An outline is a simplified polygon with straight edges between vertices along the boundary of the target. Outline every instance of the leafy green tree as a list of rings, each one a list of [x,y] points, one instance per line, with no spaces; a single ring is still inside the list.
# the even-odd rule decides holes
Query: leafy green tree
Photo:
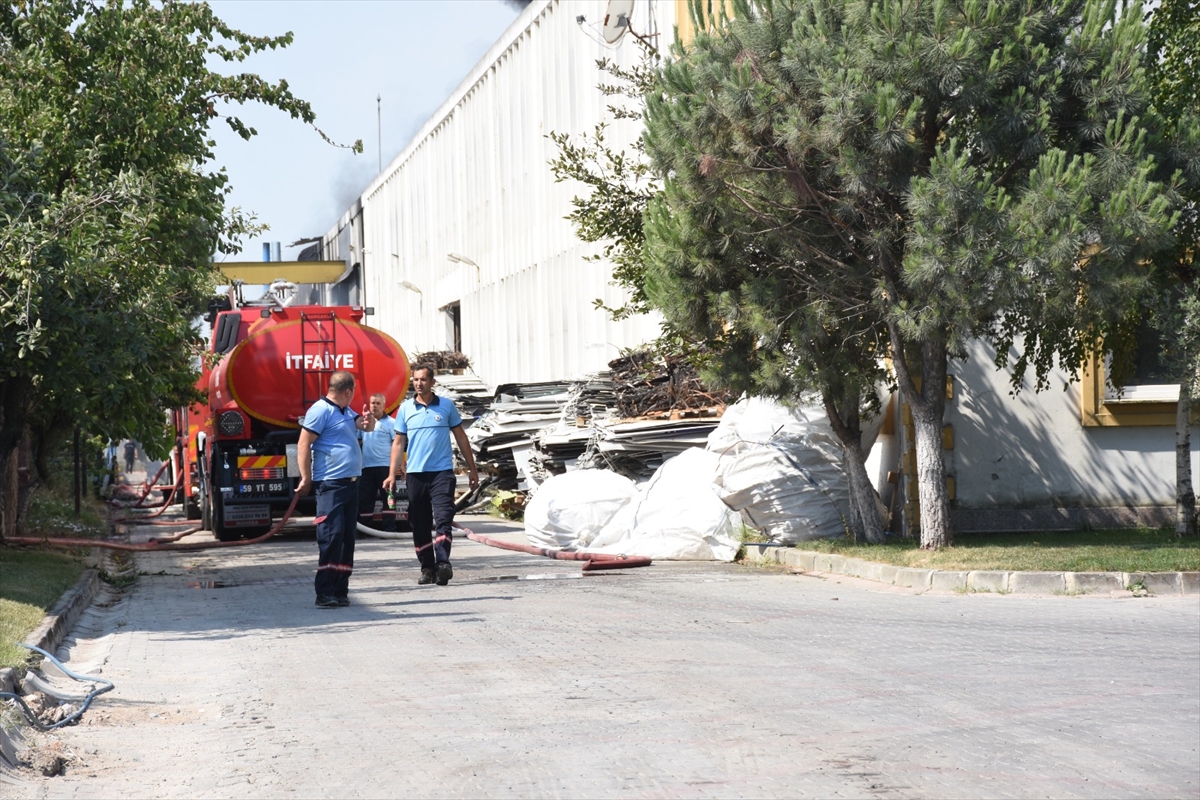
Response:
[[[210,56],[235,64],[256,52],[288,45],[292,36],[254,37],[227,27],[205,3],[109,0],[105,5],[79,0],[32,0],[0,5],[0,354],[0,534],[15,531],[24,503],[17,495],[15,452],[23,439],[30,440],[36,465],[48,447],[78,424],[113,438],[132,436],[161,453],[167,442],[163,410],[192,400],[196,357],[203,348],[192,322],[218,282],[212,254],[235,252],[240,238],[256,228],[252,217],[225,206],[229,186],[224,171],[214,171],[210,123],[221,118],[246,139],[256,132],[223,110],[231,104],[263,103],[312,125],[315,117],[309,105],[291,94],[286,82],[270,83],[253,74],[223,75],[208,69]]]
[[[1184,189],[1185,202],[1176,229],[1176,246],[1158,259],[1160,287],[1149,321],[1164,343],[1163,357],[1181,387],[1176,416],[1176,534],[1182,536],[1197,533],[1196,500],[1192,481],[1190,432],[1193,402],[1200,389],[1200,267],[1197,263],[1197,252],[1200,248],[1200,181],[1192,179]],[[1153,102],[1173,140],[1194,136],[1200,127],[1200,84],[1195,75],[1200,65],[1200,4],[1194,0],[1164,0],[1151,12],[1148,37],[1149,49],[1148,69]],[[1185,162],[1181,166],[1194,174],[1197,166]]]
[[[885,0],[733,0],[733,19],[721,17],[661,67],[661,88],[648,97],[646,150],[664,180],[664,193],[650,205],[647,240],[650,298],[671,320],[730,348],[767,380],[780,350],[811,370],[837,368],[814,359],[824,351],[798,339],[826,332],[848,344],[847,375],[864,373],[884,331],[894,376],[914,418],[922,547],[939,548],[952,542],[941,440],[949,359],[965,356],[967,342],[982,335],[997,345],[997,365],[1012,367],[1014,392],[1031,367],[1041,390],[1056,360],[1069,371],[1082,363],[1093,345],[1125,322],[1147,282],[1146,258],[1170,244],[1180,181],[1161,152],[1163,130],[1146,97],[1141,65],[1146,29],[1138,8],[1120,14],[1112,1],[988,2]],[[752,271],[742,250],[758,239],[765,259]],[[790,292],[800,280],[812,290],[776,302],[771,291]],[[791,299],[792,317],[780,315]]]

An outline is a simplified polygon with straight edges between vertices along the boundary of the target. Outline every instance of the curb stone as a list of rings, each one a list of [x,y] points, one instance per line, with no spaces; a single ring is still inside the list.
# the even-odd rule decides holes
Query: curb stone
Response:
[[[75,585],[64,593],[46,615],[41,622],[26,638],[26,642],[52,653],[57,649],[82,612],[93,600],[98,590],[100,582],[99,573],[96,569],[85,570]],[[13,692],[17,681],[17,670],[10,667],[0,669],[0,691]]]
[[[1061,594],[1067,592],[1067,580],[1064,572],[1013,572],[1010,579],[1010,589],[1013,593],[1032,594]]]
[[[977,592],[1010,593],[1010,580],[1011,572],[1005,571],[972,570],[968,572],[967,580],[968,590]]]
[[[988,592],[1006,594],[1108,594],[1130,590],[1139,585],[1154,595],[1200,595],[1200,571],[1172,572],[1084,572],[954,571],[903,567],[774,545],[746,544],[746,561],[753,563],[777,563],[800,571],[847,575],[885,584],[933,591]]]

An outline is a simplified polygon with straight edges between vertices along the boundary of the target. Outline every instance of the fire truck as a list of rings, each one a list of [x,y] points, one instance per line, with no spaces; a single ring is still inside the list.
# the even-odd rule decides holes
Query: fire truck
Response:
[[[197,385],[208,401],[177,411],[178,455],[182,464],[185,505],[189,518],[202,520],[202,526],[223,541],[256,536],[266,532],[290,505],[299,477],[297,450],[301,420],[309,407],[326,394],[331,374],[341,369],[356,377],[356,392],[350,407],[360,413],[373,393],[385,394],[388,414],[394,413],[408,390],[409,361],[402,347],[386,333],[362,323],[368,309],[355,306],[291,305],[296,286],[278,279],[260,300],[242,302],[240,285],[235,282],[228,295],[210,305],[211,340]],[[312,515],[316,506],[311,494],[297,503],[297,515]],[[401,518],[408,503],[402,498],[396,506]]]

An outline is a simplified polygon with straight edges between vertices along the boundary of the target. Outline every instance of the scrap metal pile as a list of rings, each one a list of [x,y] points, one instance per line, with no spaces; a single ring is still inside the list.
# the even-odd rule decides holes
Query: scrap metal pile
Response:
[[[502,385],[497,388],[490,408],[468,432],[480,469],[494,476],[499,489],[533,491],[550,476],[581,468],[609,468],[637,482],[645,481],[667,460],[690,447],[702,447],[731,397],[704,387],[694,369],[679,357],[664,358],[634,353],[610,362],[610,370],[591,374],[577,381]]]
[[[437,393],[454,401],[459,408],[468,430],[473,421],[483,415],[491,406],[493,395],[489,387],[473,374],[459,375],[448,373],[442,373],[437,376],[435,389]]]
[[[504,384],[497,387],[488,411],[481,416],[466,433],[475,452],[478,468],[496,479],[495,484],[501,489],[520,489],[523,482],[522,474],[517,462],[517,455],[523,456],[531,445],[531,437],[539,430],[559,420],[571,386],[570,382],[543,382],[524,384]]]

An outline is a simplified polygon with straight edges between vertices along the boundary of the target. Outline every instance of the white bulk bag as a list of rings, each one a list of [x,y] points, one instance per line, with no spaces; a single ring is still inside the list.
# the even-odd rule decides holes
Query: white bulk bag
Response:
[[[569,550],[585,550],[602,530],[609,529],[610,535],[631,529],[635,510],[641,499],[636,485],[627,478],[609,470],[592,469],[573,471],[551,477],[543,483],[526,507],[524,518],[527,535],[530,541],[537,546]]]
[[[588,547],[589,551],[647,557],[658,560],[708,560],[733,561],[740,546],[737,536],[741,525],[740,516],[719,500],[714,483],[719,457],[700,448],[689,448],[664,463],[642,489],[642,497],[629,530],[612,525],[602,530]]]
[[[842,451],[823,408],[813,403],[791,409],[773,400],[750,397],[728,407],[717,429],[710,435],[707,449],[721,457],[716,479],[721,499],[730,507],[739,511],[749,524],[766,534],[773,541],[788,545],[816,538],[834,538],[844,534],[849,511],[848,485],[842,466]]]

